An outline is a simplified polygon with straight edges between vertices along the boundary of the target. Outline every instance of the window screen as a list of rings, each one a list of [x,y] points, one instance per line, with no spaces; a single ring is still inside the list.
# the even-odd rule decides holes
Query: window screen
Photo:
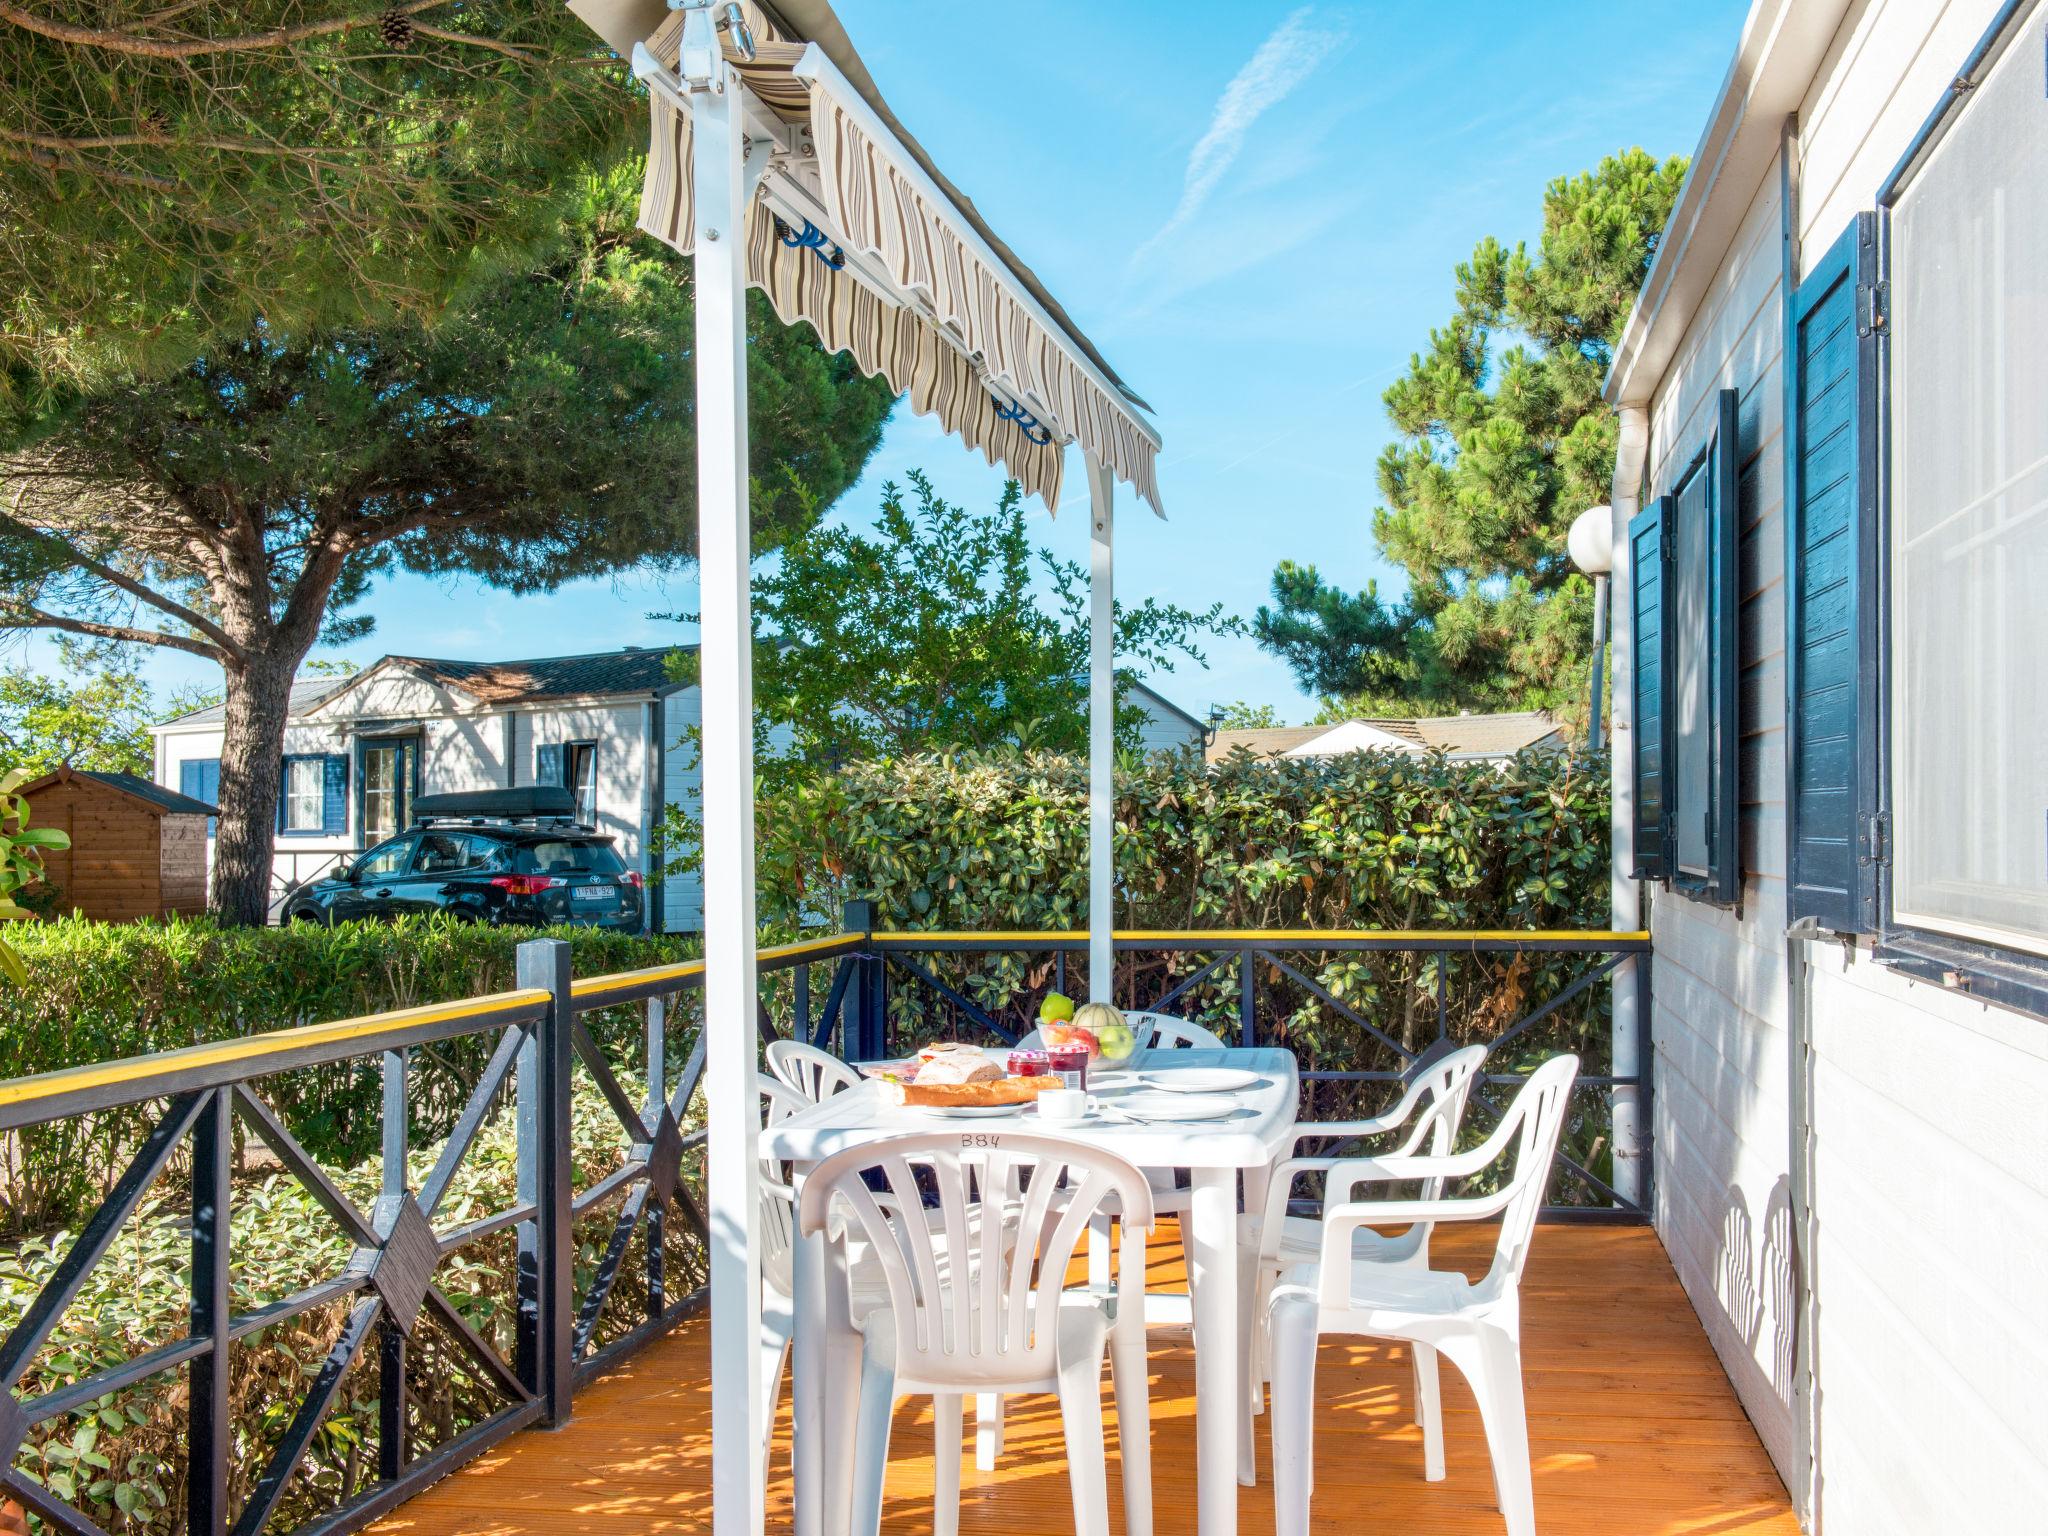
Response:
[[[2048,175],[2048,117],[2038,33],[2030,27],[1978,83],[1950,126],[1895,199],[1892,226],[1892,909],[1895,922],[2048,953],[2048,510]]]

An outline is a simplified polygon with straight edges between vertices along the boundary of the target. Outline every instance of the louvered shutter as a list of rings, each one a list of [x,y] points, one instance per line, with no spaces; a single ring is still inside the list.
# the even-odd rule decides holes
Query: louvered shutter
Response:
[[[347,828],[347,807],[348,759],[340,755],[329,755],[324,759],[323,776],[323,805],[322,828],[324,833],[334,835],[346,834]]]
[[[1672,755],[1665,641],[1671,630],[1671,586],[1667,567],[1673,511],[1672,497],[1662,497],[1635,517],[1628,527],[1631,585],[1633,787],[1634,875],[1641,878],[1667,879],[1671,866],[1668,780]]]
[[[1870,837],[1876,808],[1878,435],[1875,426],[1881,324],[1876,323],[1877,219],[1863,213],[1821,260],[1794,294],[1787,354],[1787,691],[1788,917],[1812,917],[1833,932],[1872,932],[1877,926],[1876,871]]]

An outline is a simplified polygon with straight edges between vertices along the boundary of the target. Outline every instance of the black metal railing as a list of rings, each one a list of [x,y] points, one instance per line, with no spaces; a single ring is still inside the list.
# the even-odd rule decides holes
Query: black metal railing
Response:
[[[703,1031],[680,1005],[703,987],[702,961],[575,979],[566,943],[522,944],[513,992],[240,1039],[0,1083],[0,1138],[62,1120],[99,1116],[130,1154],[122,1171],[0,1343],[0,1482],[50,1529],[104,1536],[87,1482],[29,1476],[22,1452],[61,1423],[111,1410],[149,1379],[182,1379],[183,1424],[162,1455],[176,1460],[187,1530],[200,1536],[253,1536],[284,1529],[338,1536],[386,1511],[520,1427],[566,1421],[579,1386],[700,1307],[706,1232],[699,1196],[705,1142],[693,1109],[704,1062]],[[1287,1045],[1302,1059],[1306,1119],[1370,1109],[1437,1042],[1487,1040],[1493,1055],[1472,1102],[1481,1131],[1534,1060],[1568,1047],[1586,1058],[1583,1110],[1553,1189],[1553,1215],[1641,1220],[1648,1195],[1625,1201],[1602,1171],[1600,1144],[1613,1092],[1634,1089],[1647,1126],[1649,1075],[1609,1071],[1606,978],[1631,959],[1642,1028],[1648,1020],[1648,936],[1616,933],[1359,933],[1214,931],[1118,934],[1116,1001],[1193,1018],[1234,1043]],[[759,1029],[872,1060],[939,1033],[1009,1041],[1030,1026],[1047,989],[1084,991],[1086,933],[888,933],[853,903],[842,934],[760,952]],[[187,1286],[167,1337],[110,1364],[50,1365],[68,1316],[159,1184],[172,1185]],[[331,1220],[344,1246],[332,1272],[237,1311],[235,1224],[254,1193],[236,1151],[237,1127]],[[373,1069],[382,1076],[381,1153],[361,1177],[330,1174],[274,1105],[292,1074]],[[273,1331],[325,1318],[302,1389],[254,1435],[234,1363]],[[375,1368],[373,1470],[305,1492],[345,1381],[366,1364]],[[509,1195],[486,1210],[453,1195],[486,1136],[509,1138],[516,1167]],[[469,1382],[460,1410],[429,1424],[419,1409],[417,1351]],[[468,1041],[463,1093],[413,1093],[421,1061],[445,1061]],[[476,1276],[496,1273],[510,1294],[482,1297]],[[172,1528],[143,1509],[127,1529]]]
[[[121,1430],[67,1427],[100,1416],[125,1430],[124,1393],[182,1374],[183,1420],[158,1441],[165,1477],[183,1497],[185,1528],[196,1536],[256,1536],[273,1529],[349,1532],[523,1426],[564,1422],[580,1384],[689,1315],[702,1301],[701,1130],[687,1129],[704,1059],[701,1028],[675,1029],[672,1005],[703,986],[701,961],[581,980],[571,976],[567,943],[543,940],[520,945],[513,992],[221,1042],[0,1083],[0,1137],[76,1116],[97,1117],[134,1147],[125,1167],[0,1343],[0,1484],[48,1529],[105,1536],[98,1509],[120,1478]],[[63,1332],[75,1304],[163,1184],[181,1184],[189,1292],[164,1341],[111,1364],[81,1367]],[[235,1310],[230,1279],[243,1280],[231,1233],[251,1218],[252,1178],[236,1176],[237,1124],[331,1221],[346,1249],[335,1269],[277,1299]],[[382,1142],[374,1194],[325,1169],[265,1098],[265,1079],[308,1070],[353,1070],[369,1061],[382,1073]],[[310,1458],[352,1371],[375,1362],[374,1471],[322,1501],[304,1495]],[[326,1345],[295,1403],[258,1402],[263,1430],[253,1429],[238,1368],[269,1331],[308,1324]],[[468,1039],[483,1062],[444,1140],[421,1147],[410,1108],[416,1059]],[[451,1215],[450,1195],[485,1133],[511,1136],[516,1167],[510,1201]],[[812,966],[840,963],[859,943],[850,937],[763,951],[762,975],[786,979],[797,1024],[809,1028]],[[470,1384],[462,1412],[424,1423],[408,1354],[418,1346]],[[51,1425],[67,1426],[57,1446],[69,1471],[39,1478],[26,1472],[23,1446],[50,1439]],[[160,1509],[119,1507],[128,1529],[173,1528],[169,1500]],[[602,1144],[608,1129],[613,1146],[579,1188],[575,1138]],[[478,1295],[472,1279],[508,1271],[510,1297]],[[613,1060],[622,1038],[639,1045],[632,1065]],[[466,1259],[466,1289],[445,1280]]]
[[[1508,1095],[1539,1061],[1564,1049],[1581,1055],[1574,1110],[1545,1211],[1553,1219],[1647,1220],[1651,1158],[1641,1149],[1637,1191],[1621,1192],[1613,1175],[1612,1107],[1616,1093],[1633,1093],[1644,1134],[1652,1122],[1649,1025],[1650,941],[1645,932],[1375,931],[1118,931],[1113,995],[1118,1006],[1176,1014],[1197,1021],[1234,1045],[1285,1045],[1301,1059],[1305,1120],[1351,1118],[1382,1107],[1422,1056],[1443,1044],[1487,1044],[1490,1058],[1469,1102],[1468,1123],[1479,1137],[1498,1119]],[[845,1006],[807,1037],[856,1059],[885,1058],[938,1031],[1010,1042],[1032,1027],[1038,1002],[1047,990],[1085,992],[1086,932],[890,932],[873,929],[871,908],[853,902],[843,925],[864,938],[834,982]],[[1637,1071],[1614,1071],[1610,989],[1600,984],[1630,962]]]

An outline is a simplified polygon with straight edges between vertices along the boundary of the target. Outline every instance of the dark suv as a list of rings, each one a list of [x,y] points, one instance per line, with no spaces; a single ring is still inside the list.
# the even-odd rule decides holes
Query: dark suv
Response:
[[[438,911],[485,923],[533,927],[562,924],[638,930],[643,919],[642,876],[624,865],[609,837],[573,821],[574,800],[568,791],[544,787],[422,796],[415,801],[415,826],[365,852],[337,876],[312,882],[294,894],[285,910],[286,920],[329,923]]]

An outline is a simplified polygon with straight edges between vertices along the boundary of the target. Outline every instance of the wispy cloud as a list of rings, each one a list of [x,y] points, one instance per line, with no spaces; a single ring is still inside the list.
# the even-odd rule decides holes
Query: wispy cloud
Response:
[[[1154,249],[1171,239],[1193,220],[1238,156],[1247,135],[1259,118],[1290,95],[1345,39],[1342,26],[1314,24],[1311,6],[1295,10],[1267,37],[1219,95],[1208,128],[1189,154],[1180,200],[1167,221],[1132,254],[1131,267],[1139,267]]]

